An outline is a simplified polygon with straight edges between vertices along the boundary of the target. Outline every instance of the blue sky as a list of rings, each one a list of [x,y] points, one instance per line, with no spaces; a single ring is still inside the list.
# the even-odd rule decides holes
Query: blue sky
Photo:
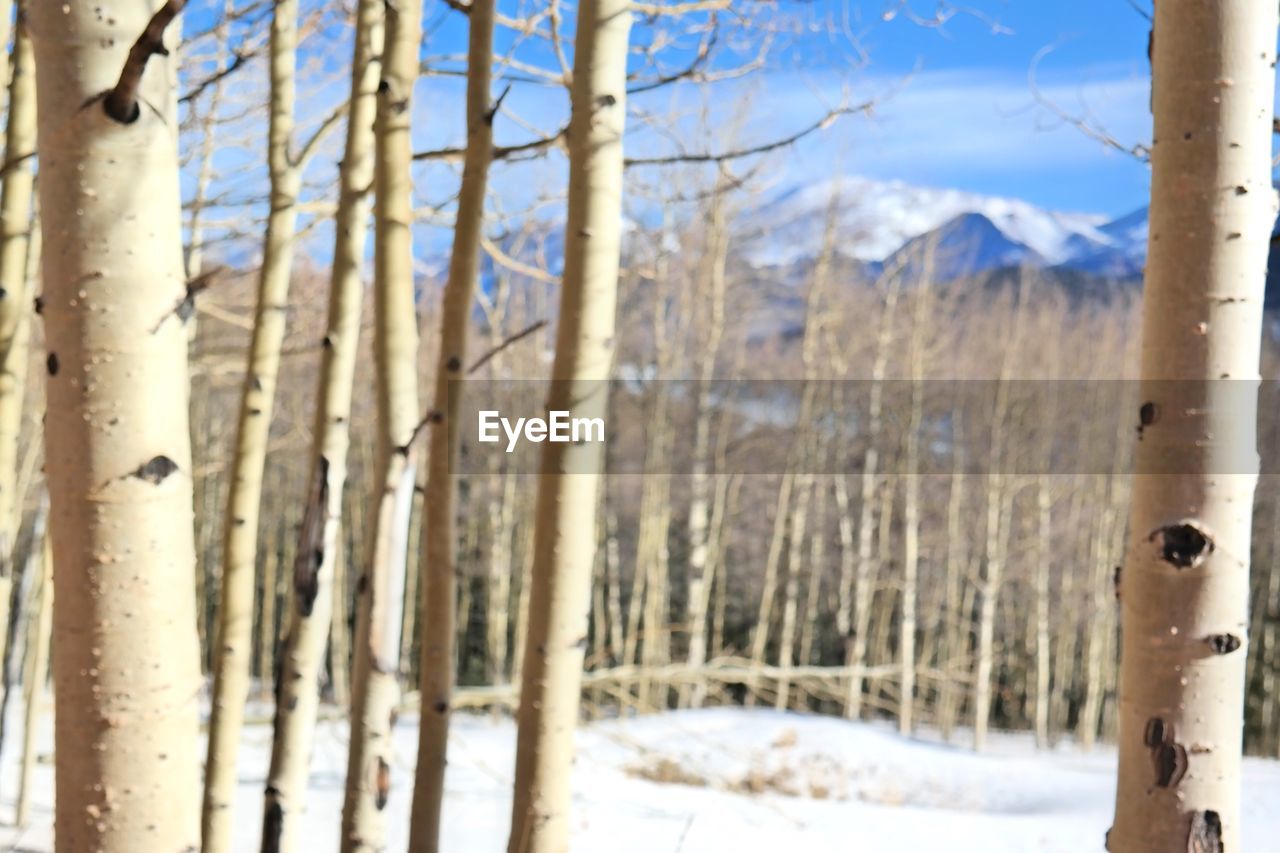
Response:
[[[816,18],[835,15],[849,19],[868,60],[862,69],[852,68],[842,45],[825,35],[811,36],[796,46],[792,67],[774,72],[776,109],[800,110],[805,99],[791,94],[834,85],[845,55],[843,75],[857,93],[888,89],[906,78],[869,121],[856,120],[841,125],[812,146],[807,162],[839,161],[846,171],[1023,198],[1048,207],[1120,214],[1145,204],[1149,186],[1148,167],[1129,156],[1108,149],[1062,121],[1033,98],[1027,78],[1040,52],[1049,50],[1036,67],[1040,91],[1070,115],[1090,118],[1127,146],[1149,138],[1147,36],[1150,23],[1126,0],[972,0],[970,7],[980,14],[957,13],[941,27],[925,27],[900,13],[887,22],[878,18],[897,2],[827,0],[805,5]],[[914,7],[923,17],[932,14],[936,4],[917,0]],[[1142,8],[1149,8],[1149,0],[1134,0]]]
[[[1148,168],[1130,156],[1105,148],[1034,100],[1027,78],[1038,54],[1052,47],[1038,67],[1039,88],[1061,110],[1093,120],[1126,145],[1145,142],[1149,135],[1147,20],[1126,0],[967,0],[974,13],[958,12],[940,27],[912,20],[899,0],[783,0],[764,20],[778,31],[764,69],[712,86],[679,85],[630,99],[629,154],[740,147],[777,138],[810,124],[842,99],[877,101],[871,117],[853,116],[758,164],[757,186],[766,194],[845,173],[1022,198],[1049,208],[1121,215],[1146,204]],[[304,0],[304,9],[327,8],[326,27],[302,45],[298,112],[302,127],[313,126],[345,96],[350,35],[341,14],[315,0]],[[542,201],[563,196],[564,158],[554,154],[538,162],[494,167],[490,211],[500,229],[507,214],[513,224]],[[494,127],[498,145],[517,143],[560,128],[568,118],[567,92],[557,85],[517,83]],[[429,75],[420,82],[415,100],[415,139],[419,149],[461,145],[465,135],[462,79]],[[251,108],[239,124],[250,125],[236,149],[218,150],[219,169],[242,169],[220,192],[243,197],[266,185],[260,148],[265,148],[265,109]],[[437,0],[426,0],[424,59],[431,67],[459,69],[465,48],[466,18]],[[418,169],[416,194],[423,209],[444,204],[429,240],[445,240],[457,167],[436,164]],[[729,68],[754,56],[761,32],[728,23],[719,42],[715,69]],[[546,41],[498,30],[497,56],[510,52],[529,67],[553,68],[555,59]],[[696,19],[664,25],[673,42],[660,56],[667,71],[685,65],[699,39]],[[678,186],[685,176],[677,169],[629,171],[633,195],[663,198],[664,187]],[[307,174],[319,198],[335,175],[342,134],[334,133]],[[241,105],[263,103],[265,67],[253,62],[239,74],[231,90],[245,92]],[[186,20],[187,35],[207,29],[225,0],[196,0]],[[512,16],[545,7],[543,0],[499,0],[500,10]],[[636,45],[652,41],[656,28],[641,19],[633,31]],[[238,28],[232,39],[264,34],[262,21]],[[913,0],[918,15],[933,16],[937,0]],[[566,7],[563,32],[572,34],[572,5]],[[642,59],[633,57],[632,70],[644,72]],[[494,94],[505,85],[500,67]],[[313,237],[327,245],[323,227]]]
[[[854,101],[878,100],[873,116],[848,118],[771,163],[777,185],[820,180],[835,170],[1022,198],[1047,207],[1121,215],[1146,203],[1149,173],[1145,164],[1092,140],[1035,100],[1027,79],[1039,53],[1048,50],[1036,66],[1040,91],[1069,115],[1089,118],[1127,146],[1147,141],[1150,132],[1147,19],[1126,0],[965,0],[971,12],[958,11],[939,27],[913,20],[897,0],[792,0],[783,3],[776,21],[788,19],[793,32],[780,37],[764,71],[702,91],[689,87],[634,101],[634,109],[685,111],[686,148],[706,148],[706,131],[693,128],[708,100],[713,124],[738,127],[730,146],[767,140],[808,124],[846,93]],[[442,23],[427,49],[430,54],[461,50],[464,31],[457,15],[428,15]],[[517,96],[511,106],[547,128],[562,111],[555,102],[523,103]],[[725,66],[750,55],[758,36],[741,35],[718,62]],[[913,0],[917,19],[934,16],[935,0]],[[638,131],[632,138],[632,152],[662,143]],[[537,46],[525,45],[522,57],[549,59]],[[668,51],[668,65],[677,66],[686,55],[678,49]],[[499,138],[523,139],[509,124]],[[550,95],[525,91],[523,96],[535,102]],[[741,104],[750,102],[752,117],[743,118]],[[637,26],[637,38],[646,38],[648,28]],[[512,43],[509,36],[499,38],[499,49]],[[1144,9],[1151,0],[1133,0]],[[429,91],[441,98],[443,86]]]

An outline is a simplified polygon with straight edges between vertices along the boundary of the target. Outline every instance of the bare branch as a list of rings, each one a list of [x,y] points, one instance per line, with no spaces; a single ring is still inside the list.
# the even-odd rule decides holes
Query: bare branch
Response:
[[[1074,126],[1082,133],[1109,148],[1126,154],[1144,162],[1148,162],[1150,155],[1150,147],[1141,143],[1127,145],[1114,137],[1103,128],[1083,117],[1071,114],[1049,98],[1039,89],[1036,76],[1039,65],[1044,58],[1055,49],[1057,45],[1047,45],[1037,52],[1028,71],[1028,85],[1033,98],[1043,107],[1052,113],[1065,123]]]
[[[493,347],[469,366],[466,374],[471,375],[475,373],[490,360],[506,349],[523,339],[533,334],[547,325],[547,319],[539,320],[507,338],[497,345]]]
[[[297,168],[304,168],[320,144],[329,133],[340,124],[347,114],[348,103],[344,101],[327,116],[304,143],[292,161],[292,165]]]
[[[627,92],[629,96],[653,90],[685,78],[692,79],[706,63],[717,40],[719,32],[718,23],[713,15],[712,26],[707,35],[700,43],[694,57],[686,67],[670,74],[660,75],[654,79],[629,88]]]
[[[690,153],[644,158],[629,158],[624,161],[624,167],[667,165],[686,163],[722,163],[770,152],[793,144],[813,133],[828,127],[843,115],[869,112],[874,108],[875,102],[871,101],[856,106],[835,108],[831,110],[819,120],[804,128],[785,137],[752,147],[721,152]]]
[[[1149,22],[1153,22],[1153,17],[1151,13],[1144,9],[1134,0],[1127,0],[1128,4],[1140,15]]]
[[[638,14],[653,18],[664,16],[679,16],[701,12],[724,10],[729,9],[731,5],[731,0],[691,0],[687,2],[667,4],[631,3],[631,10]]]
[[[559,284],[559,278],[542,269],[520,261],[510,256],[488,238],[482,236],[481,243],[482,247],[492,260],[511,271],[548,284]]]
[[[0,169],[0,178],[6,175],[13,170],[33,160],[36,156],[36,152],[29,152],[24,154],[18,155],[4,162]]]
[[[104,111],[115,121],[126,124],[135,121],[139,117],[138,92],[142,77],[149,59],[154,55],[168,56],[169,52],[163,42],[163,36],[167,27],[186,5],[186,0],[169,0],[156,12],[130,50],[116,85],[104,98]]]
[[[195,100],[202,96],[207,89],[220,82],[241,68],[252,58],[256,55],[256,50],[252,51],[236,51],[230,62],[223,68],[203,79],[179,99],[179,103],[187,103]]]
[[[493,161],[501,161],[513,159],[516,155],[540,152],[555,146],[561,142],[567,133],[567,128],[563,128],[552,135],[516,145],[495,147],[492,156]],[[413,155],[414,161],[461,161],[465,154],[465,149],[456,147],[420,152]]]

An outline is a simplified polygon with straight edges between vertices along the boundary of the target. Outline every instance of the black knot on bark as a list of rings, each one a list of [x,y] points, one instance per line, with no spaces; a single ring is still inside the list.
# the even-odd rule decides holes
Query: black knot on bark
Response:
[[[177,471],[179,466],[169,457],[162,455],[158,455],[142,465],[132,474],[136,477],[151,483],[157,485],[169,476]]]
[[[1140,406],[1139,413],[1139,425],[1137,429],[1139,439],[1141,439],[1145,428],[1155,424],[1159,418],[1159,408],[1155,402],[1147,401]]]
[[[1235,635],[1228,633],[1210,635],[1206,639],[1207,643],[1214,654],[1223,655],[1233,652],[1240,648],[1242,644],[1242,640]]]
[[[1206,532],[1191,521],[1158,528],[1149,535],[1148,540],[1158,546],[1161,559],[1178,569],[1198,567],[1214,549],[1214,542]]]
[[[50,352],[47,357],[46,362],[47,373],[51,376],[56,376],[59,371],[59,360],[56,353]]]

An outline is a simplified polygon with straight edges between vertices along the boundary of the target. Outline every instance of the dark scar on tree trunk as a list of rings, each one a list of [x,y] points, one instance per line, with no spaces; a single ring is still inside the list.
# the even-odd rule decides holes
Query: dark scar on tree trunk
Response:
[[[1188,756],[1186,750],[1182,745],[1175,742],[1173,726],[1156,716],[1148,720],[1144,733],[1144,744],[1150,748],[1152,761],[1156,776],[1155,785],[1164,788],[1175,787],[1185,774],[1188,766]]]
[[[267,805],[264,814],[263,822],[262,849],[263,853],[277,853],[280,849],[280,839],[283,827],[283,809],[278,800],[279,792],[272,786],[268,786],[266,790]]]
[[[391,782],[390,766],[383,758],[379,757],[377,766],[374,791],[376,808],[380,811],[386,807],[389,797]]]
[[[1187,844],[1187,853],[1224,853],[1225,848],[1222,837],[1222,827],[1220,815],[1215,810],[1207,810],[1203,812],[1197,812],[1193,814]]]
[[[304,516],[294,568],[294,583],[297,606],[300,614],[305,617],[311,615],[318,592],[319,574],[324,558],[324,531],[329,489],[328,482],[329,463],[326,457],[320,455],[315,473],[315,478]]]

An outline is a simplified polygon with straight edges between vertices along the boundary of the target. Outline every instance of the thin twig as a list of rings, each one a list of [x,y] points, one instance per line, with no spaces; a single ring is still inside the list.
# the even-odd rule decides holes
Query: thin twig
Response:
[[[186,4],[186,0],[168,0],[151,19],[129,52],[116,85],[107,95],[104,101],[104,109],[108,116],[121,123],[130,124],[139,117],[138,93],[142,77],[149,59],[154,55],[169,56],[163,41],[164,33],[169,24],[180,14]]]
[[[1107,147],[1126,154],[1144,162],[1150,161],[1150,147],[1141,143],[1127,145],[1114,137],[1103,128],[1084,117],[1073,115],[1059,105],[1041,91],[1037,82],[1037,72],[1040,64],[1058,45],[1052,44],[1044,47],[1036,53],[1028,70],[1028,86],[1032,96],[1037,103],[1057,116],[1060,120],[1077,128],[1080,132]]]
[[[512,345],[533,334],[547,325],[547,320],[543,319],[535,322],[524,329],[507,338],[489,350],[468,368],[467,374],[471,375],[475,373],[490,360]]]
[[[670,165],[682,163],[722,163],[770,152],[793,144],[813,133],[828,127],[841,116],[863,112],[870,112],[873,108],[876,102],[869,102],[852,107],[843,107],[831,110],[819,120],[804,128],[788,136],[753,147],[722,152],[689,153],[647,158],[629,158],[624,161],[624,167],[663,165]]]
[[[567,133],[567,128],[563,128],[552,135],[510,146],[499,146],[494,148],[491,159],[495,161],[504,161],[513,159],[517,154],[536,153],[552,148],[563,140]],[[446,161],[460,161],[465,157],[466,148],[456,147],[420,152],[413,155],[415,161],[435,160]]]

